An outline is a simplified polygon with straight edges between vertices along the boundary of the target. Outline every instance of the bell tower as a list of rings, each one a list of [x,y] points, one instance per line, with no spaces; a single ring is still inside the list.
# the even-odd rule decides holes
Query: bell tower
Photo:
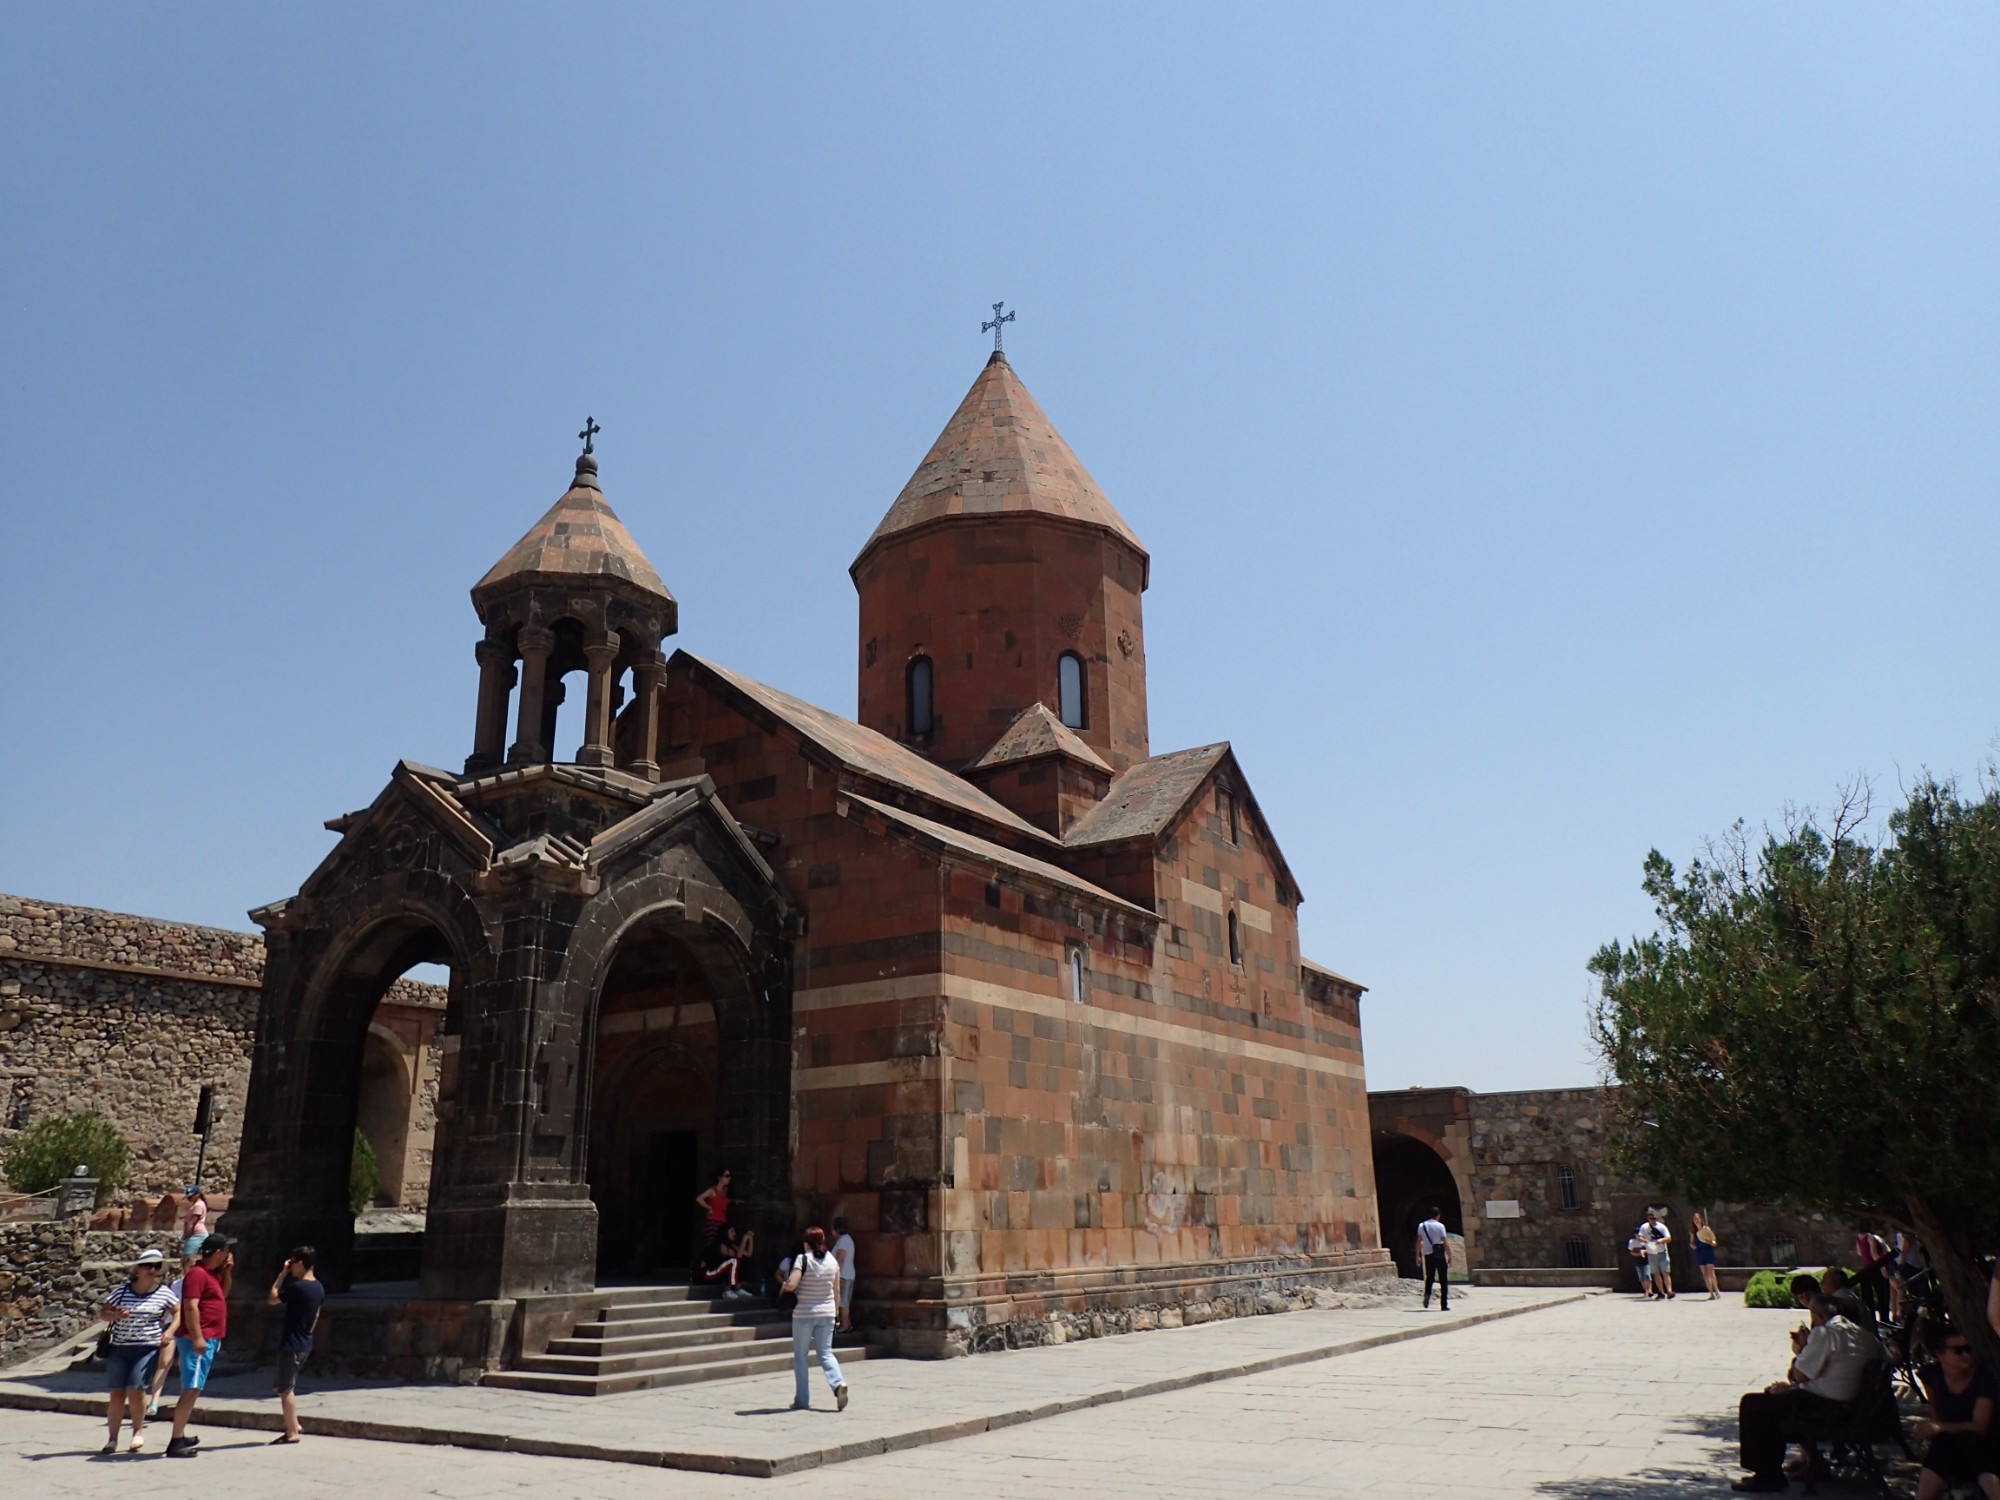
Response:
[[[677,602],[601,493],[593,441],[597,425],[587,422],[572,484],[556,503],[472,589],[472,601],[486,632],[476,648],[480,678],[473,750],[464,767],[468,775],[554,760],[556,720],[565,696],[564,674],[580,670],[587,674],[584,731],[576,764],[624,769],[650,780],[658,780],[657,691],[665,676],[660,642],[677,631]],[[612,723],[623,698],[620,679],[629,668],[641,718],[637,754],[621,764],[614,749]],[[510,700],[518,683],[512,742],[508,742]]]
[[[953,416],[849,569],[860,603],[858,721],[959,772],[994,745],[1024,710],[1039,702],[1117,772],[1149,755],[1142,603],[1150,562],[1143,547],[996,347]]]

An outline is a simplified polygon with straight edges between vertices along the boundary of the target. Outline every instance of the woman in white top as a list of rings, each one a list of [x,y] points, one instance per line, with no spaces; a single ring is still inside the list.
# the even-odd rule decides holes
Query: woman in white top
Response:
[[[810,1408],[807,1362],[808,1352],[816,1352],[840,1410],[847,1409],[849,1392],[832,1346],[841,1280],[839,1263],[828,1252],[825,1231],[817,1226],[804,1231],[804,1253],[797,1258],[783,1285],[783,1290],[798,1296],[792,1317],[795,1387],[794,1410]]]

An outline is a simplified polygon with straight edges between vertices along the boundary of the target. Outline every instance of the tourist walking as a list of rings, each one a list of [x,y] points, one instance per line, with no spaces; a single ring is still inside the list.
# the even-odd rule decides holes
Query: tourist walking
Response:
[[[854,1292],[856,1244],[849,1230],[849,1222],[845,1216],[836,1216],[832,1221],[836,1237],[831,1245],[831,1253],[839,1264],[841,1279],[840,1283],[836,1331],[845,1331],[851,1327],[851,1306]]]
[[[1441,1311],[1448,1312],[1449,1286],[1449,1233],[1441,1219],[1441,1209],[1434,1205],[1417,1229],[1416,1247],[1424,1269],[1423,1307],[1428,1308],[1434,1280],[1437,1287]]]
[[[213,1232],[202,1241],[199,1258],[182,1279],[181,1333],[176,1341],[181,1389],[174,1411],[172,1434],[165,1450],[168,1457],[195,1457],[200,1438],[186,1435],[186,1427],[227,1334],[227,1299],[233,1283],[233,1238]]]
[[[209,1206],[204,1192],[199,1184],[189,1184],[186,1189],[182,1220],[182,1259],[193,1259],[208,1233]]]
[[[148,1248],[137,1257],[127,1282],[115,1290],[102,1306],[100,1315],[111,1327],[105,1362],[108,1394],[106,1414],[108,1434],[102,1453],[116,1453],[123,1418],[129,1414],[131,1428],[130,1453],[141,1453],[144,1448],[144,1430],[148,1413],[147,1390],[154,1370],[173,1341],[178,1321],[179,1298],[163,1281],[166,1262],[163,1252]]]
[[[1967,1335],[1948,1327],[1938,1347],[1939,1365],[1924,1380],[1930,1414],[1914,1426],[1913,1435],[1927,1444],[1914,1500],[1936,1500],[1948,1486],[1976,1485],[1986,1500],[2000,1500],[2000,1481],[1991,1439],[1993,1415],[2000,1392],[1992,1374],[1976,1365]]]
[[[849,1400],[848,1386],[833,1351],[833,1331],[839,1303],[840,1265],[828,1251],[825,1231],[817,1226],[805,1230],[803,1252],[795,1261],[783,1289],[797,1295],[792,1317],[795,1387],[794,1410],[810,1409],[810,1394],[807,1365],[808,1353],[816,1353],[840,1411],[846,1410]]]
[[[1714,1230],[1700,1211],[1691,1215],[1691,1230],[1694,1243],[1694,1258],[1709,1295],[1708,1300],[1719,1300],[1719,1294],[1716,1269],[1719,1240]]]
[[[148,1418],[155,1421],[160,1415],[160,1404],[165,1386],[169,1378],[177,1372],[177,1362],[171,1351],[161,1356],[153,1374],[148,1395]],[[182,1238],[181,1247],[180,1273],[169,1283],[177,1302],[182,1298],[185,1272],[196,1262],[201,1245],[200,1239],[192,1241]]]
[[[314,1331],[325,1299],[325,1288],[315,1276],[316,1252],[312,1246],[299,1246],[289,1253],[267,1296],[267,1305],[284,1310],[275,1370],[274,1389],[280,1400],[283,1431],[273,1444],[288,1445],[300,1442],[301,1431],[296,1404],[296,1382],[301,1369],[312,1351]]]
[[[1649,1208],[1645,1222],[1638,1228],[1638,1235],[1647,1242],[1647,1273],[1652,1296],[1660,1300],[1671,1300],[1675,1294],[1672,1287],[1670,1257],[1671,1233],[1659,1217],[1658,1210]]]

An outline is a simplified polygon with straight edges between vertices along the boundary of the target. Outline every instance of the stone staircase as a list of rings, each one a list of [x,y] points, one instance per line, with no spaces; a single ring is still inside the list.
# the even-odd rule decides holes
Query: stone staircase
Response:
[[[485,1373],[481,1384],[506,1389],[589,1396],[753,1375],[787,1373],[792,1366],[791,1317],[762,1298],[725,1302],[713,1289],[666,1286],[618,1288],[615,1301],[590,1321],[578,1323],[570,1336],[552,1339],[544,1352],[522,1356],[517,1368]],[[866,1358],[866,1348],[855,1334],[843,1334],[835,1340],[842,1364]]]

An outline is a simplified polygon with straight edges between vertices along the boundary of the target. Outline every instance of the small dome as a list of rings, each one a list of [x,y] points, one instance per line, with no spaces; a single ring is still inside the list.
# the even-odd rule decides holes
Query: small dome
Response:
[[[579,581],[614,579],[668,603],[674,597],[604,497],[598,483],[596,459],[588,454],[579,457],[572,486],[472,589],[477,605],[504,587],[525,582],[575,583]]]

